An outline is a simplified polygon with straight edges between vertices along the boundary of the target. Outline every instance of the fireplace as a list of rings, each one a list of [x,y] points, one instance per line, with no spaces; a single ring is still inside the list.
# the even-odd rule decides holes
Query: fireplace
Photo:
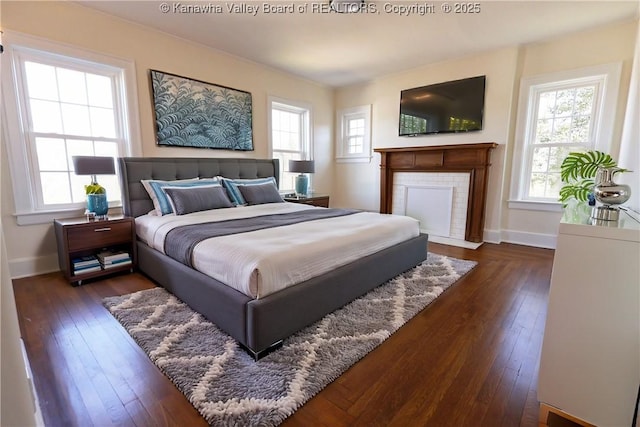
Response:
[[[471,242],[479,243],[483,242],[483,234],[487,187],[490,162],[490,151],[498,145],[495,143],[478,143],[420,147],[392,148],[379,148],[373,150],[381,154],[381,172],[380,213],[393,213],[393,194],[395,174],[426,172],[464,173],[469,175],[467,202],[465,221],[464,240]],[[419,204],[420,197],[428,197],[429,186],[422,185],[414,187],[414,195],[412,205]],[[434,198],[441,202],[447,200],[444,193],[432,192]]]
[[[395,172],[392,199],[392,213],[409,216],[419,220],[421,225],[421,232],[429,234],[430,240],[445,242],[450,239],[458,245],[465,239],[466,221],[469,188],[470,174],[465,172]],[[478,247],[475,243],[469,247]]]

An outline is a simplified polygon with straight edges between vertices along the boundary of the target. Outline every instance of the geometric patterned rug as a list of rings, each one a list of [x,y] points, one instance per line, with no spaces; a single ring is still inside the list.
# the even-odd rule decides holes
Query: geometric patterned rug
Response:
[[[386,339],[477,264],[472,261],[465,261],[430,253],[422,264],[382,285],[285,340],[282,347],[256,362],[228,335],[162,288],[156,288],[122,296],[105,298],[103,304],[123,326],[159,369],[170,379],[211,426],[276,426],[327,385]]]

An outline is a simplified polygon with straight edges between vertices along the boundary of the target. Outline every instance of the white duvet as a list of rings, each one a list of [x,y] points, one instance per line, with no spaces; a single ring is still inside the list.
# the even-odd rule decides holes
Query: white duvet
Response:
[[[194,248],[192,263],[195,269],[253,298],[260,298],[316,276],[419,235],[419,222],[411,217],[364,212],[360,212],[352,215],[311,221],[290,225],[208,239],[201,242]],[[171,215],[160,216],[146,215],[136,218],[136,226],[138,237],[155,249],[164,253],[164,240],[168,232],[174,228],[183,225],[290,212],[307,209],[324,209],[301,204],[289,203],[274,203],[260,205],[211,210],[179,216]]]

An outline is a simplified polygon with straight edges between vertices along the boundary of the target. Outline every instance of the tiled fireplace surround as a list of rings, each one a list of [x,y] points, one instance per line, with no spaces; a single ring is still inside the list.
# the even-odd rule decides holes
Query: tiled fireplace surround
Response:
[[[421,231],[425,232],[432,236],[444,237],[459,240],[464,240],[465,234],[470,174],[463,172],[421,172],[417,173],[397,172],[394,176],[394,181],[392,199],[392,213],[411,216],[421,221]]]

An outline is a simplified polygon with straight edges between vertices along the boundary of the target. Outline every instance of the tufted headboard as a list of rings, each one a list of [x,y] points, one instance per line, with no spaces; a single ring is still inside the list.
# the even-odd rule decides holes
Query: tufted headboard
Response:
[[[147,213],[155,207],[140,180],[147,179],[170,180],[194,178],[209,178],[217,176],[248,179],[274,177],[279,184],[279,159],[221,158],[173,158],[151,157],[120,157],[118,162],[123,199],[123,213],[128,216],[136,217]]]

